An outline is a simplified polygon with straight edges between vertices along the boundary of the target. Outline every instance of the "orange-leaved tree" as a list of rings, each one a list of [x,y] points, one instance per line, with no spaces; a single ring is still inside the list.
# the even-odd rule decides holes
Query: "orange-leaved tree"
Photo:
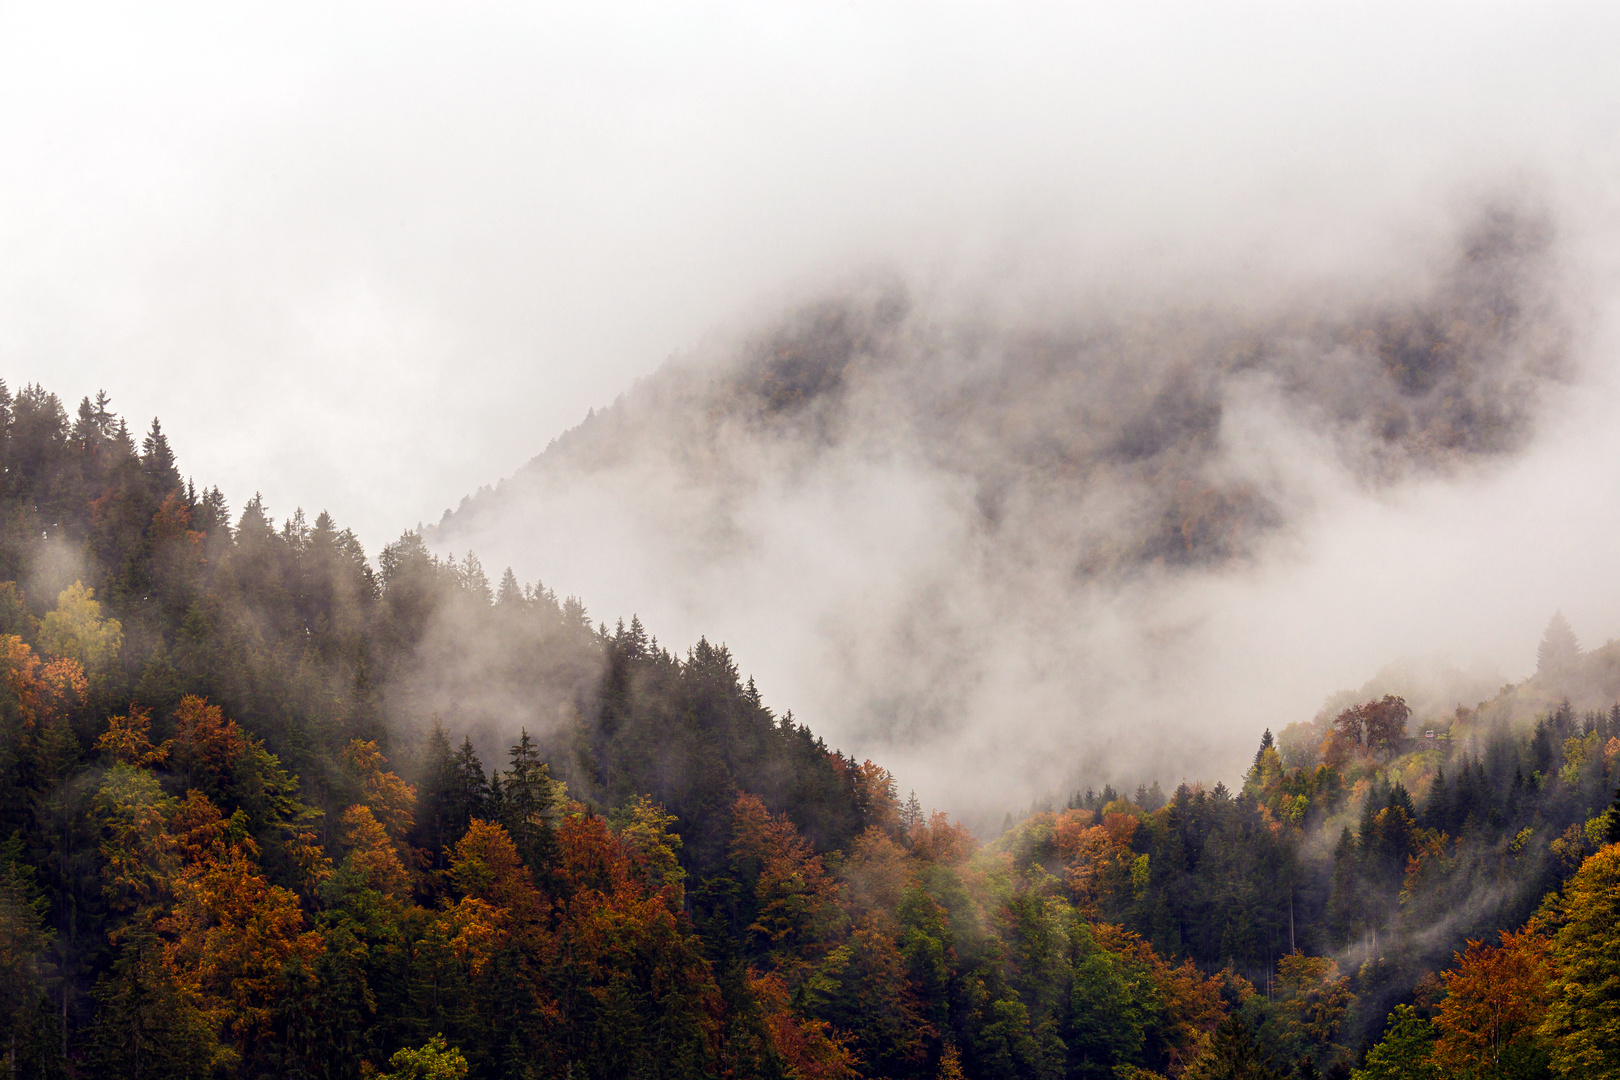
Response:
[[[910,835],[913,852],[923,861],[948,866],[956,866],[966,862],[978,848],[978,843],[970,831],[963,825],[951,822],[947,813],[936,811],[928,819],[913,826]]]
[[[340,820],[342,842],[349,851],[340,868],[344,872],[352,874],[367,887],[393,900],[402,902],[409,897],[410,877],[392,841],[369,807],[357,804],[345,811]]]
[[[14,635],[0,636],[0,668],[4,669],[5,684],[15,697],[25,731],[57,719],[65,719],[84,702],[88,687],[82,666],[75,658],[58,658],[43,664],[30,646]]]
[[[257,848],[238,819],[221,819],[204,798],[194,792],[177,814],[174,824],[184,829],[178,845],[189,857],[172,884],[176,903],[168,916],[156,923],[156,929],[171,941],[170,951],[177,969],[194,981],[209,1012],[219,1018],[244,1054],[269,1032],[289,966],[311,966],[323,947],[319,932],[307,930],[296,894],[267,882],[257,864]]]
[[[528,1012],[554,1026],[561,1012],[548,981],[558,961],[556,939],[549,925],[554,907],[535,885],[530,871],[524,865],[508,832],[500,825],[475,818],[451,852],[449,878],[460,897],[431,922],[418,949],[420,959],[429,970],[424,973],[435,988],[463,978],[475,989],[476,999],[522,1000]]]
[[[746,930],[753,942],[764,949],[778,968],[797,967],[825,953],[843,930],[844,916],[838,902],[840,889],[810,844],[785,815],[771,815],[759,797],[744,792],[734,804],[732,858],[745,882],[752,881],[756,906],[753,920]]]
[[[1545,1017],[1553,973],[1547,942],[1534,919],[1518,932],[1501,931],[1501,944],[1492,946],[1470,939],[1465,952],[1456,955],[1456,965],[1443,974],[1447,992],[1434,1022],[1440,1033],[1435,1050],[1435,1062],[1442,1067],[1462,1072],[1499,1068],[1505,1058],[1511,1058],[1533,1049],[1537,1029]]]
[[[383,768],[387,761],[375,741],[352,739],[344,751],[344,760],[358,782],[364,804],[396,843],[401,843],[413,825],[417,794],[415,788],[407,784],[394,773]]]
[[[1104,814],[1102,823],[1082,830],[1061,829],[1058,833],[1058,852],[1069,866],[1067,882],[1078,909],[1087,918],[1100,919],[1122,906],[1132,895],[1132,872],[1138,857],[1132,846],[1138,825],[1137,819],[1130,814],[1115,812]]]
[[[805,1080],[853,1080],[860,1076],[854,1057],[843,1039],[825,1021],[800,1018],[792,1008],[788,989],[780,975],[749,972],[747,979],[747,988],[751,997],[758,1005],[769,1050],[787,1066],[786,1074],[801,1077]]]
[[[711,1071],[717,1054],[722,1001],[694,928],[684,913],[669,906],[677,895],[669,888],[650,894],[629,844],[610,830],[605,819],[573,803],[556,830],[558,864],[553,875],[565,897],[563,919],[557,929],[560,963],[553,973],[565,1025],[576,1032],[569,1055],[589,1075],[637,1075],[656,1069],[695,1074]]]
[[[175,715],[176,732],[173,742],[174,765],[191,783],[208,793],[217,795],[231,779],[235,766],[247,751],[249,741],[236,722],[224,716],[221,708],[195,695],[186,695],[180,702]]]
[[[857,801],[863,812],[868,825],[890,831],[898,831],[900,827],[900,808],[895,777],[887,770],[868,759],[855,769]]]
[[[145,769],[157,767],[167,761],[172,748],[172,739],[155,746],[150,742],[150,711],[133,703],[125,716],[109,717],[107,731],[97,740],[96,749],[122,763],[137,768]]]

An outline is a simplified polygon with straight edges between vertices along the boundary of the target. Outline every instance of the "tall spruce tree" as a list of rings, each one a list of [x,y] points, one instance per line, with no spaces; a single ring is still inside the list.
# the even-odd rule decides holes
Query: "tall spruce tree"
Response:
[[[1547,623],[1542,640],[1537,651],[1537,675],[1555,675],[1568,671],[1580,658],[1581,650],[1577,639],[1569,622],[1560,610],[1555,612]]]
[[[502,821],[523,860],[533,870],[540,871],[550,863],[554,839],[554,823],[564,797],[564,785],[551,777],[549,765],[541,759],[537,745],[524,727],[519,741],[510,748],[510,762],[500,786],[500,813]]]

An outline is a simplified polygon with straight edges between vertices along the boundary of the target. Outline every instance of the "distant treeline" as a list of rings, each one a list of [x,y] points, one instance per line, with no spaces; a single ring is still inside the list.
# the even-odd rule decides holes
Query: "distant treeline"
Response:
[[[10,1075],[121,1077],[1171,1077],[1611,1075],[1620,1050],[1620,818],[1608,808],[1620,754],[1620,713],[1555,708],[1524,729],[1464,711],[1438,739],[1411,741],[1405,703],[1391,696],[1346,710],[1321,728],[1312,763],[1286,767],[1268,731],[1240,790],[1193,785],[1077,795],[1065,810],[1034,813],[989,845],[901,793],[884,767],[833,751],[789,715],[777,718],[719,645],[672,656],[638,623],[593,627],[579,602],[433,554],[410,533],[369,562],[353,534],[296,512],[277,528],[257,497],[232,516],[221,493],[185,483],[158,423],[138,442],[101,396],[70,417],[50,392],[0,388],[0,1046]],[[519,735],[496,759],[479,752],[502,721]]]

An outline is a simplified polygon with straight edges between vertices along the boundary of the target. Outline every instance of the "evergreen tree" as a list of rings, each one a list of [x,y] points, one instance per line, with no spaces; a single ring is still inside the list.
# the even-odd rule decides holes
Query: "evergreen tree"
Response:
[[[542,760],[537,747],[525,728],[521,731],[520,740],[510,748],[510,762],[500,787],[500,816],[521,858],[532,870],[541,871],[550,864],[554,837],[554,825],[564,797],[564,786],[550,776],[549,765]]]
[[[502,576],[495,601],[498,606],[505,608],[510,608],[520,603],[525,599],[524,590],[520,585],[511,567],[507,566]]]
[[[901,822],[904,829],[908,832],[923,822],[924,818],[924,813],[915,791],[912,789],[901,811]]]
[[[1549,620],[1537,652],[1537,674],[1558,674],[1566,671],[1579,660],[1581,653],[1580,646],[1571,626],[1561,611],[1556,611]]]
[[[1234,1013],[1222,1021],[1205,1050],[1191,1062],[1183,1075],[1186,1080],[1282,1080],[1282,1074],[1265,1059],[1248,1025]]]
[[[1609,843],[1620,843],[1620,787],[1617,787],[1610,807],[1607,812],[1607,826],[1606,835]]]
[[[434,714],[426,742],[421,752],[417,823],[420,844],[434,860],[438,869],[447,867],[447,849],[461,834],[456,832],[458,775],[448,736],[439,717]]]
[[[1423,821],[1429,827],[1444,830],[1448,826],[1447,807],[1447,789],[1444,768],[1442,764],[1436,768],[1436,774],[1431,784],[1425,803],[1423,814]]]
[[[493,816],[492,806],[496,793],[492,788],[493,777],[486,779],[481,762],[469,738],[464,736],[462,743],[452,762],[452,782],[447,795],[447,843],[454,843],[467,829],[473,819],[486,820]]]
[[[474,553],[469,551],[463,561],[454,567],[457,576],[464,591],[482,606],[487,607],[494,603],[494,594],[480,561]]]
[[[154,490],[164,495],[180,485],[180,476],[176,466],[175,458],[158,419],[154,417],[150,431],[142,442],[141,464]]]

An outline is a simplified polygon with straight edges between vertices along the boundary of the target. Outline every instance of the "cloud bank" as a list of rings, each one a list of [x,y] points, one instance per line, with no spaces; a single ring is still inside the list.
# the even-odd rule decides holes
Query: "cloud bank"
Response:
[[[428,538],[590,595],[599,614],[631,614],[677,645],[702,634],[728,642],[769,695],[848,751],[883,761],[940,804],[977,815],[1086,782],[1233,778],[1261,727],[1309,717],[1329,690],[1362,682],[1388,659],[1457,648],[1511,662],[1503,641],[1535,636],[1541,615],[1486,616],[1497,638],[1440,630],[1459,598],[1435,587],[1501,597],[1491,560],[1539,558],[1518,534],[1466,533],[1469,518],[1524,484],[1544,484],[1541,432],[1573,395],[1590,394],[1590,269],[1545,208],[1519,194],[1472,206],[1377,271],[1310,275],[1276,264],[1219,280],[1069,293],[988,288],[980,276],[921,289],[897,276],[870,274],[741,333],[720,333],[641,382],[498,487],[463,501]],[[1443,526],[1430,516],[1448,503],[1459,516]]]

